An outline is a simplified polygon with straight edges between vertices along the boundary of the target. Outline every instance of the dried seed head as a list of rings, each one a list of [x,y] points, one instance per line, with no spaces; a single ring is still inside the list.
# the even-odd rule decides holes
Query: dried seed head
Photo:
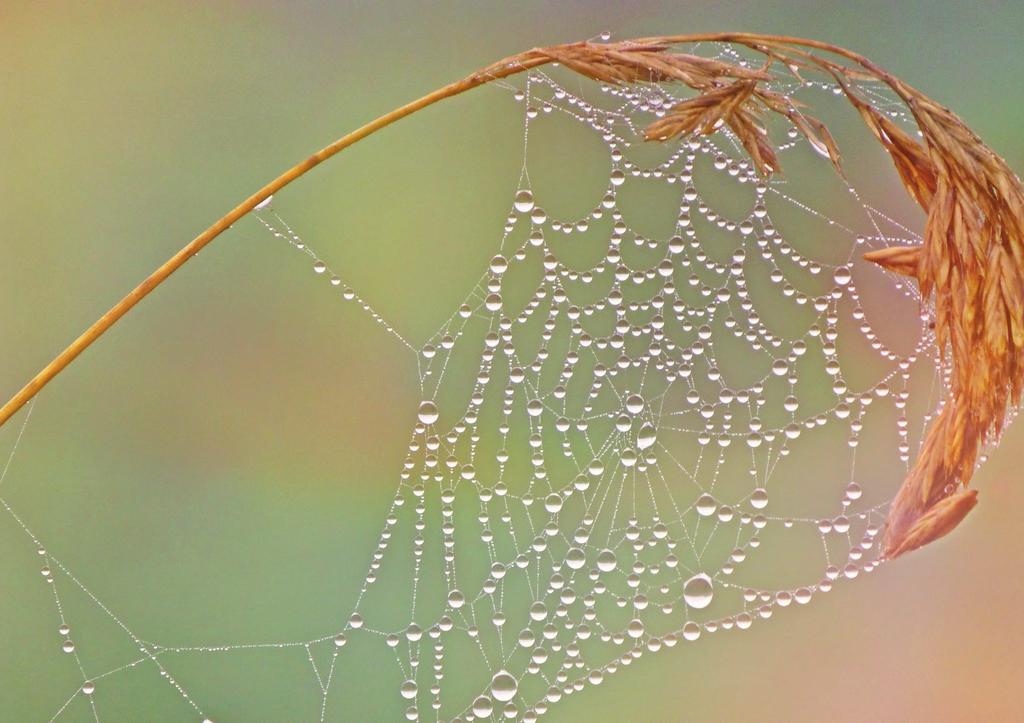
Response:
[[[785,116],[816,150],[829,157],[841,174],[839,149],[825,125],[798,109],[791,99],[763,87],[776,65],[800,79],[801,72],[820,71],[831,76],[892,159],[903,185],[927,214],[923,246],[874,251],[866,257],[889,270],[917,278],[923,297],[934,299],[936,342],[951,353],[952,375],[949,396],[922,445],[921,452],[891,507],[884,554],[894,558],[950,531],[976,503],[973,492],[946,493],[950,485],[957,489],[969,483],[980,447],[1000,431],[1010,406],[1019,402],[1024,381],[1024,188],[1015,174],[956,115],[859,55],[826,44],[751,34],[719,34],[713,39],[742,45],[766,57],[760,68],[672,52],[675,43],[694,40],[693,36],[653,38],[609,44],[579,43],[529,51],[518,62],[533,64],[556,61],[585,76],[606,83],[681,82],[699,93],[677,104],[645,130],[647,140],[665,141],[682,136],[714,133],[724,124],[736,135],[759,172],[766,176],[780,169],[763,121],[766,112]],[[923,140],[914,139],[857,92],[854,81],[883,81],[904,101],[918,123]],[[843,58],[841,63],[807,49],[823,50]]]

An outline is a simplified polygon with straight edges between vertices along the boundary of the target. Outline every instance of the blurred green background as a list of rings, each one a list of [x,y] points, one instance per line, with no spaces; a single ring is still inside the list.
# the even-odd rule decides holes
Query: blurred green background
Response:
[[[819,38],[860,51],[954,109],[1017,170],[1024,169],[1023,13],[1017,3],[890,2],[370,3],[288,2],[33,3],[4,0],[0,5],[0,392],[5,399],[125,292],[228,208],[297,160],[370,118],[503,56],[530,47],[614,32],[615,37],[720,30],[750,30]],[[166,644],[295,640],[323,635],[349,608],[377,536],[418,396],[412,362],[370,321],[311,282],[302,262],[267,238],[250,219],[218,240],[131,314],[43,393],[1,494],[68,568],[135,632]],[[553,720],[1014,720],[1024,718],[1020,563],[1024,430],[1017,426],[977,478],[981,505],[953,536],[767,625],[652,658],[553,709]],[[499,90],[483,89],[421,114],[357,146],[301,181],[278,203],[283,215],[409,338],[425,339],[460,301],[490,256],[521,162],[520,118]],[[60,647],[51,593],[39,575],[39,556],[6,514],[0,526],[0,720],[48,720],[82,679]],[[183,683],[217,720],[308,720],[319,714],[307,660],[290,652],[279,666],[258,658],[208,656],[181,669]],[[96,694],[102,717],[115,720],[192,720],[192,710],[142,666],[119,677],[117,695]],[[115,667],[132,655],[131,643],[66,581],[61,588],[83,658],[93,671]],[[343,711],[347,720],[371,720],[393,710],[394,689],[371,684]],[[0,453],[11,447],[24,412],[0,431]],[[61,720],[91,720],[81,696]]]

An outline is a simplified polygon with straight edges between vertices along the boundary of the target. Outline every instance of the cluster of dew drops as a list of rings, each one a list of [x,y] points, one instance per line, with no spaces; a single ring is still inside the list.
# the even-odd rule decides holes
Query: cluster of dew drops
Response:
[[[607,192],[587,217],[568,220],[550,219],[528,188],[517,190],[505,228],[506,236],[525,218],[532,226],[524,244],[512,253],[494,255],[483,284],[434,339],[417,350],[428,363],[420,379],[435,378],[461,336],[464,323],[482,317],[490,322],[470,403],[446,436],[436,430],[442,416],[434,397],[422,399],[394,506],[405,505],[407,491],[416,502],[416,585],[426,517],[424,482],[441,482],[442,529],[445,552],[448,614],[425,630],[413,622],[404,630],[385,634],[386,645],[396,649],[403,639],[417,646],[425,636],[435,644],[430,707],[440,711],[444,661],[443,635],[457,629],[478,637],[477,624],[460,624],[455,618],[479,601],[494,598],[509,571],[540,567],[545,551],[552,560],[546,592],[559,600],[553,608],[541,600],[515,615],[527,620],[515,643],[529,652],[529,661],[520,675],[499,666],[484,689],[454,721],[499,717],[533,722],[564,697],[596,684],[640,657],[721,630],[746,629],[778,607],[809,603],[815,593],[831,590],[834,581],[874,570],[878,561],[863,558],[876,542],[880,518],[871,512],[846,513],[862,496],[860,485],[852,480],[844,487],[840,514],[817,520],[766,517],[770,494],[760,482],[740,504],[729,504],[704,491],[678,509],[679,517],[663,518],[654,509],[646,522],[631,516],[617,528],[622,538],[599,547],[589,540],[595,520],[592,495],[574,533],[559,516],[571,495],[582,495],[631,471],[650,473],[658,467],[659,419],[643,395],[623,389],[621,409],[595,412],[593,403],[622,370],[654,368],[669,385],[687,382],[705,361],[707,378],[722,385],[716,399],[705,400],[691,382],[684,399],[704,420],[702,427],[686,430],[704,450],[774,447],[781,456],[789,455],[791,442],[834,418],[850,424],[849,447],[856,448],[867,406],[888,396],[901,411],[907,406],[910,368],[933,339],[923,333],[913,353],[903,358],[886,348],[865,317],[849,265],[822,264],[797,252],[773,226],[766,207],[769,187],[747,160],[735,160],[711,138],[685,140],[662,164],[646,169],[628,160],[622,150],[631,144],[613,126],[624,125],[636,134],[632,113],[658,113],[668,100],[649,89],[601,88],[624,103],[619,113],[604,112],[541,75],[532,76],[551,89],[551,98],[525,108],[527,121],[558,110],[597,131],[608,146],[612,165]],[[812,307],[820,316],[806,336],[819,340],[836,401],[831,411],[797,419],[800,402],[792,392],[780,404],[793,419],[780,429],[766,429],[755,412],[768,403],[763,381],[743,389],[727,389],[715,362],[710,319],[720,307],[731,311],[723,326],[755,351],[783,351],[771,365],[769,375],[796,383],[795,363],[809,351],[805,337],[789,341],[773,333],[759,317],[745,283],[744,266],[752,252],[771,265],[770,279],[793,304]],[[688,617],[712,605],[718,586],[737,588],[727,579],[759,544],[756,532],[771,523],[812,525],[820,535],[847,538],[858,528],[862,537],[850,541],[846,565],[829,560],[822,580],[791,590],[742,589],[742,612],[699,622]],[[539,506],[550,517],[537,537],[511,559],[494,561],[477,597],[454,587],[454,487],[463,482],[474,485],[482,504],[480,540],[489,547],[495,538],[487,505],[496,499],[515,499],[527,509],[535,508],[534,485],[549,488]],[[466,435],[475,451],[479,436],[476,428],[495,358],[507,357],[509,384],[503,391],[503,442],[512,427],[512,398],[529,393],[525,409],[531,429],[534,469],[527,492],[515,495],[502,477],[490,488],[477,477],[472,463],[444,453]],[[631,177],[661,179],[682,189],[676,235],[663,242],[632,234],[636,246],[667,251],[654,268],[633,269],[624,262],[621,246],[631,232],[617,204],[617,192]],[[587,415],[606,414],[615,420],[616,444],[596,445],[594,459],[579,463],[580,474],[558,489],[545,479],[541,420],[552,416],[556,432],[588,434]],[[856,304],[852,315],[871,348],[895,368],[871,389],[854,393],[843,380],[837,352],[838,301],[845,296]],[[680,571],[675,549],[688,539],[684,521],[687,514],[723,527],[734,522],[754,531],[717,571]],[[574,344],[560,361],[564,368],[557,385],[545,392],[526,382],[553,361],[543,344],[533,363],[518,365],[512,330],[542,311],[545,299],[551,300],[542,338],[547,344],[561,318],[567,320]],[[755,189],[755,201],[747,218],[727,219],[701,198],[694,184],[694,164],[698,153],[712,156],[714,169]],[[606,257],[592,269],[578,270],[563,265],[546,242],[544,233],[581,234],[607,213],[614,221]],[[544,282],[512,319],[502,295],[502,278],[513,264],[525,260],[531,247],[543,254]],[[255,209],[269,231],[315,259],[312,268],[405,344],[405,340],[286,225],[280,228],[259,215],[272,210],[270,197]],[[740,237],[729,263],[715,261],[701,246],[691,214]],[[565,408],[566,388],[584,353],[597,359],[583,414],[571,416]],[[650,633],[641,613],[650,607],[671,615],[676,609],[668,595],[675,584],[688,619],[676,630],[659,636]],[[812,276],[830,272],[835,289],[816,298],[802,292],[777,262],[779,256]],[[562,280],[589,284],[606,273],[614,276],[611,291],[600,301],[574,306]],[[619,607],[632,606],[637,615],[621,630],[605,630],[596,614],[596,600],[610,595]],[[363,594],[376,581],[399,519],[391,508],[363,586]],[[581,644],[594,636],[625,651],[601,665],[586,665]],[[585,328],[586,318],[611,308],[617,320],[612,335],[592,337]],[[338,654],[354,632],[369,626],[358,606],[341,631],[328,638]],[[551,683],[541,698],[521,707],[523,675],[541,675]],[[398,694],[411,703],[405,717],[418,721],[420,687],[415,675],[401,682]],[[644,302],[625,302],[622,286],[658,281],[657,293]],[[641,589],[643,575],[674,574],[661,585],[650,583],[665,599],[655,604]],[[675,292],[677,278],[709,301],[707,307],[691,307]],[[698,338],[688,345],[674,343],[665,332],[667,317]],[[897,420],[900,459],[909,460],[909,422],[903,414]],[[644,352],[629,358],[623,350],[629,336],[648,339]],[[61,650],[75,655],[76,647],[61,610]],[[570,540],[562,560],[551,555],[544,537]],[[666,551],[658,563],[641,563],[639,553],[660,544]],[[625,570],[627,591],[615,594],[606,577]],[[731,405],[752,410],[745,426],[737,429]],[[491,619],[499,635],[511,615],[497,608]],[[633,324],[627,313],[655,311],[647,323]],[[548,678],[544,665],[563,652],[558,672]],[[779,151],[798,147],[798,133],[792,129]],[[502,471],[510,454],[502,445],[496,456]],[[86,679],[80,692],[92,697],[97,683]],[[557,622],[570,632],[571,641],[561,641]],[[576,621],[570,611],[577,601],[584,607]],[[708,275],[723,280],[716,289],[706,284]],[[52,570],[44,564],[41,575],[52,584]],[[419,658],[410,654],[409,669],[418,670]],[[562,454],[575,458],[567,439]],[[422,482],[410,482],[418,465]],[[684,273],[699,266],[705,276]]]
[[[545,297],[552,301],[543,339],[549,342],[561,312],[578,343],[561,360],[565,368],[557,386],[543,394],[534,388],[524,410],[537,430],[544,415],[557,414],[553,427],[563,435],[573,429],[586,434],[586,421],[551,407],[566,396],[566,386],[582,353],[622,349],[625,336],[648,336],[646,351],[632,358],[622,354],[610,365],[597,364],[589,400],[621,370],[642,366],[657,369],[669,383],[695,375],[696,360],[707,359],[709,380],[723,378],[713,361],[709,310],[737,301],[746,319],[727,318],[724,325],[755,350],[789,349],[772,363],[769,374],[796,384],[795,362],[809,350],[805,339],[787,340],[773,334],[757,314],[745,285],[744,264],[750,246],[773,266],[770,278],[794,304],[812,306],[821,319],[808,330],[808,337],[820,339],[836,402],[831,411],[797,420],[799,401],[792,393],[781,404],[793,419],[781,429],[767,429],[753,413],[746,430],[736,431],[729,405],[737,403],[756,409],[766,404],[763,382],[736,391],[723,387],[717,400],[706,401],[692,386],[686,401],[700,409],[707,426],[693,431],[699,445],[719,448],[721,455],[739,437],[750,450],[779,442],[778,454],[788,455],[791,441],[833,419],[849,420],[849,447],[856,448],[866,409],[876,400],[891,397],[899,410],[907,406],[910,369],[930,341],[924,334],[912,354],[902,357],[885,347],[858,304],[852,314],[870,347],[895,366],[885,378],[866,391],[852,392],[843,380],[837,352],[838,299],[859,300],[850,266],[822,264],[797,252],[771,224],[766,205],[767,186],[747,160],[733,160],[710,139],[685,141],[667,161],[653,169],[643,169],[625,159],[605,116],[559,87],[552,100],[566,100],[577,118],[600,131],[608,143],[613,164],[607,193],[588,218],[565,221],[550,219],[527,188],[516,192],[506,234],[524,217],[533,225],[526,242],[510,256],[495,255],[476,303],[463,305],[457,314],[463,321],[482,314],[491,320],[470,405],[443,440],[434,430],[442,415],[435,398],[423,399],[402,480],[415,499],[425,496],[424,484],[409,484],[414,467],[422,465],[422,480],[451,481],[441,494],[446,562],[454,563],[453,486],[461,481],[475,485],[484,507],[495,498],[517,497],[526,508],[535,503],[532,491],[515,496],[502,479],[491,489],[477,478],[473,464],[452,455],[442,461],[444,444],[453,448],[463,434],[478,442],[475,430],[494,359],[502,353],[509,358],[509,385],[504,391],[503,437],[511,429],[512,400],[531,373],[538,375],[549,356],[543,345],[534,363],[517,367],[511,329],[541,311]],[[774,608],[808,603],[816,592],[830,591],[835,580],[873,571],[878,561],[862,559],[875,544],[880,528],[877,510],[847,515],[846,510],[861,497],[860,484],[851,480],[842,492],[842,514],[822,519],[770,518],[786,527],[808,523],[824,536],[848,537],[859,519],[862,538],[850,541],[846,566],[828,562],[823,579],[811,585],[775,591],[742,589],[743,612],[701,623],[688,619],[675,633],[651,636],[639,614],[621,631],[602,630],[594,609],[595,599],[610,590],[600,577],[624,566],[618,545],[596,548],[590,545],[589,530],[596,522],[587,512],[563,560],[554,560],[547,592],[562,600],[554,610],[538,599],[525,614],[533,623],[548,622],[541,637],[551,642],[546,649],[531,626],[522,629],[517,644],[533,651],[525,673],[539,674],[553,651],[565,651],[564,662],[545,695],[525,710],[515,703],[522,678],[501,667],[459,720],[498,716],[533,721],[564,696],[602,682],[605,677],[643,655],[720,630],[748,629],[756,619],[770,617]],[[635,236],[636,243],[654,249],[663,244],[669,253],[654,269],[631,269],[623,262],[620,245],[630,231],[616,205],[616,192],[631,176],[660,178],[683,187],[677,234],[665,243]],[[611,411],[619,435],[632,435],[624,448],[604,447],[613,467],[645,471],[658,465],[654,450],[660,432],[643,396],[626,392],[621,410]],[[714,169],[755,187],[756,200],[748,218],[729,220],[703,201],[694,187],[693,164],[697,153],[712,154]],[[610,246],[604,261],[584,272],[565,267],[546,244],[543,228],[565,235],[587,231],[590,221],[610,212],[614,222]],[[621,543],[630,543],[636,553],[661,541],[669,552],[659,566],[634,562],[628,582],[633,599],[619,598],[619,605],[632,604],[639,613],[651,602],[637,591],[641,573],[676,568],[675,540],[668,531],[682,519],[662,520],[656,513],[648,524],[631,517],[623,528]],[[723,524],[736,521],[757,531],[767,526],[768,489],[757,485],[746,500],[753,512],[739,510],[704,491],[682,511]],[[501,293],[502,277],[513,263],[524,261],[531,246],[543,252],[544,280],[531,300],[511,320]],[[716,580],[729,575],[759,543],[756,534],[735,550],[718,573],[694,572],[677,578],[686,610],[700,611],[715,598]],[[549,536],[566,535],[558,516],[569,496],[584,493],[608,471],[608,460],[597,455],[571,483],[544,496],[542,507],[551,517],[543,532]],[[722,229],[738,233],[742,242],[727,265],[713,260],[701,248],[690,216],[693,212]],[[718,288],[699,288],[711,305],[695,309],[674,296],[676,272],[694,263],[726,281]],[[509,569],[530,567],[530,557],[522,553],[509,562],[496,561],[477,599],[451,586],[446,603],[452,613],[496,592]],[[598,624],[600,640],[631,646],[622,655],[571,680],[571,669],[585,667],[579,644],[595,634],[590,624]],[[816,276],[828,268],[835,286],[831,292],[814,298],[800,291],[776,263],[776,254],[787,258],[798,268]],[[615,282],[605,299],[576,308],[559,278],[589,283],[605,272],[614,274]],[[439,639],[457,625],[448,614],[425,633],[436,641],[432,708],[440,709],[444,646]],[[427,362],[447,357],[462,333],[448,325],[420,351]],[[581,323],[585,317],[610,307],[616,311],[615,334],[592,339]],[[677,346],[663,332],[662,314],[670,311],[687,332],[697,327],[698,341],[686,347]],[[646,302],[625,302],[620,286],[661,278],[659,293]],[[554,621],[567,620],[572,601],[585,604],[580,623],[564,622],[574,639],[561,644]],[[374,583],[397,517],[391,514],[366,582]],[[590,562],[591,592],[581,595],[566,585]],[[897,422],[901,460],[909,459],[908,420],[902,415]],[[387,635],[392,648],[403,638],[418,643],[425,631],[412,623],[404,633]],[[543,439],[536,433],[531,439],[538,468],[535,481],[543,480]],[[647,325],[630,324],[626,311],[659,311]],[[605,89],[648,111],[649,102],[625,89]],[[401,684],[401,696],[411,702],[421,693],[415,678]],[[493,542],[489,514],[480,514],[482,542]],[[362,628],[364,619],[358,611],[349,620],[348,628]],[[507,621],[506,613],[497,612],[492,622],[499,630]],[[425,506],[417,501],[418,529],[423,529]],[[696,288],[705,283],[694,273],[685,282]],[[410,721],[421,717],[415,704],[406,711]],[[497,454],[502,466],[510,455],[503,447]],[[904,381],[904,389],[890,390],[893,380]],[[541,113],[557,108],[554,101],[544,103]],[[334,639],[339,647],[347,641],[344,631]],[[543,540],[534,546],[540,566]],[[791,130],[788,148],[796,145],[797,132]],[[466,629],[472,638],[480,633],[473,624]],[[668,614],[675,608],[667,602],[659,606]],[[538,117],[537,108],[529,108],[527,118]],[[401,489],[394,504],[405,504]],[[682,171],[669,170],[682,160]]]

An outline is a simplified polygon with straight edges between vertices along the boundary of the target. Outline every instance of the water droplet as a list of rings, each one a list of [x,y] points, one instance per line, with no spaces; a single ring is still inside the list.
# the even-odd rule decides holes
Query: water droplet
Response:
[[[502,307],[502,299],[499,293],[491,293],[486,297],[484,305],[487,310],[494,312],[499,311]]]
[[[447,600],[448,601],[448,605],[454,609],[458,609],[464,606],[465,601],[465,597],[461,591],[457,589],[454,589],[449,592]]]
[[[514,202],[514,206],[517,211],[521,213],[529,213],[534,207],[534,201],[533,194],[528,190],[523,189],[517,192]]]
[[[418,419],[424,424],[433,424],[438,420],[439,416],[438,408],[434,402],[430,400],[425,400],[420,405],[418,411]]]
[[[475,699],[472,705],[472,710],[474,715],[481,718],[485,718],[490,716],[493,710],[493,701],[487,696],[480,696]]]
[[[410,700],[416,698],[418,687],[414,680],[405,680],[400,687],[400,693],[403,698]]]
[[[656,441],[656,429],[651,423],[645,423],[638,432],[637,439],[637,447],[641,450],[647,449],[654,445]]]
[[[644,406],[644,402],[643,398],[636,394],[632,394],[627,397],[625,404],[626,410],[630,413],[635,415],[643,411]]]
[[[689,606],[696,609],[701,609],[706,607],[711,603],[713,596],[713,585],[710,577],[703,573],[700,573],[690,578],[684,585],[683,595],[685,603]]]
[[[598,569],[602,572],[611,572],[617,567],[617,561],[615,553],[611,550],[606,548],[601,551],[598,556],[596,561]]]
[[[834,272],[833,279],[837,285],[844,286],[850,283],[852,276],[850,269],[845,266],[839,266]]]
[[[273,200],[273,195],[272,195],[267,197],[267,198],[260,202],[255,206],[255,210],[264,210],[272,204]]]
[[[509,702],[516,696],[518,688],[518,682],[514,676],[504,670],[499,670],[492,678],[490,692],[494,699],[500,702]]]
[[[335,636],[334,641],[334,645],[337,647],[343,647],[347,642],[347,638],[344,633],[340,633]]]
[[[326,264],[322,261],[318,260],[313,264],[313,269],[315,273],[320,274],[324,273],[326,270]]]
[[[583,549],[577,547],[573,547],[568,550],[565,561],[566,565],[571,569],[576,570],[581,569],[584,565],[586,561],[586,555]]]
[[[503,274],[508,268],[508,262],[506,258],[500,254],[493,257],[490,263],[490,271],[495,274]]]
[[[87,681],[82,684],[81,690],[85,695],[90,696],[95,692],[95,684],[91,681]]]
[[[711,495],[707,494],[703,494],[695,503],[695,508],[698,514],[704,517],[711,516],[717,508],[717,503]]]
[[[756,488],[750,497],[750,505],[756,509],[764,509],[768,503],[768,492],[763,488]]]

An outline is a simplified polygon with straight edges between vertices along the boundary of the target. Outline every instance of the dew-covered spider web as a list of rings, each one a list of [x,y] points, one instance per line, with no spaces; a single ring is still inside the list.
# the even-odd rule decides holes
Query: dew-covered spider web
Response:
[[[885,154],[847,157],[843,175],[783,118],[770,122],[783,173],[763,179],[726,126],[714,134],[654,144],[642,141],[642,128],[692,92],[669,85],[600,86],[554,68],[496,84],[499,102],[523,117],[523,167],[509,187],[507,218],[495,220],[490,263],[459,305],[430,338],[413,338],[386,317],[332,258],[329,241],[287,219],[287,193],[264,204],[234,231],[280,247],[282,274],[302,274],[378,322],[368,333],[390,334],[394,356],[408,358],[420,395],[408,410],[408,445],[403,459],[393,460],[395,491],[356,597],[334,601],[335,615],[315,638],[267,642],[260,637],[184,645],[151,638],[63,563],[5,499],[6,512],[38,548],[42,578],[52,587],[61,640],[53,648],[82,674],[53,719],[78,709],[99,720],[128,670],[161,678],[179,699],[181,720],[232,720],[230,701],[206,701],[176,670],[185,659],[242,656],[267,672],[284,660],[308,660],[309,693],[322,720],[346,720],[347,702],[363,694],[351,670],[369,664],[387,692],[380,709],[403,711],[407,720],[534,720],[558,716],[559,705],[651,655],[700,656],[702,647],[805,605],[876,569],[887,508],[946,392],[947,364],[935,348],[929,305],[912,283],[860,260],[868,249],[919,243],[920,217],[910,217]],[[600,191],[573,215],[560,215],[558,195],[581,195],[545,180],[545,174],[574,155],[578,143],[599,147]],[[813,108],[835,106],[837,137],[865,132],[828,79],[791,77],[772,87]],[[96,617],[112,622],[136,654],[100,669],[78,630]],[[908,114],[882,87],[860,80],[857,90],[888,116],[916,131]],[[704,44],[703,54],[751,64],[730,48]]]

